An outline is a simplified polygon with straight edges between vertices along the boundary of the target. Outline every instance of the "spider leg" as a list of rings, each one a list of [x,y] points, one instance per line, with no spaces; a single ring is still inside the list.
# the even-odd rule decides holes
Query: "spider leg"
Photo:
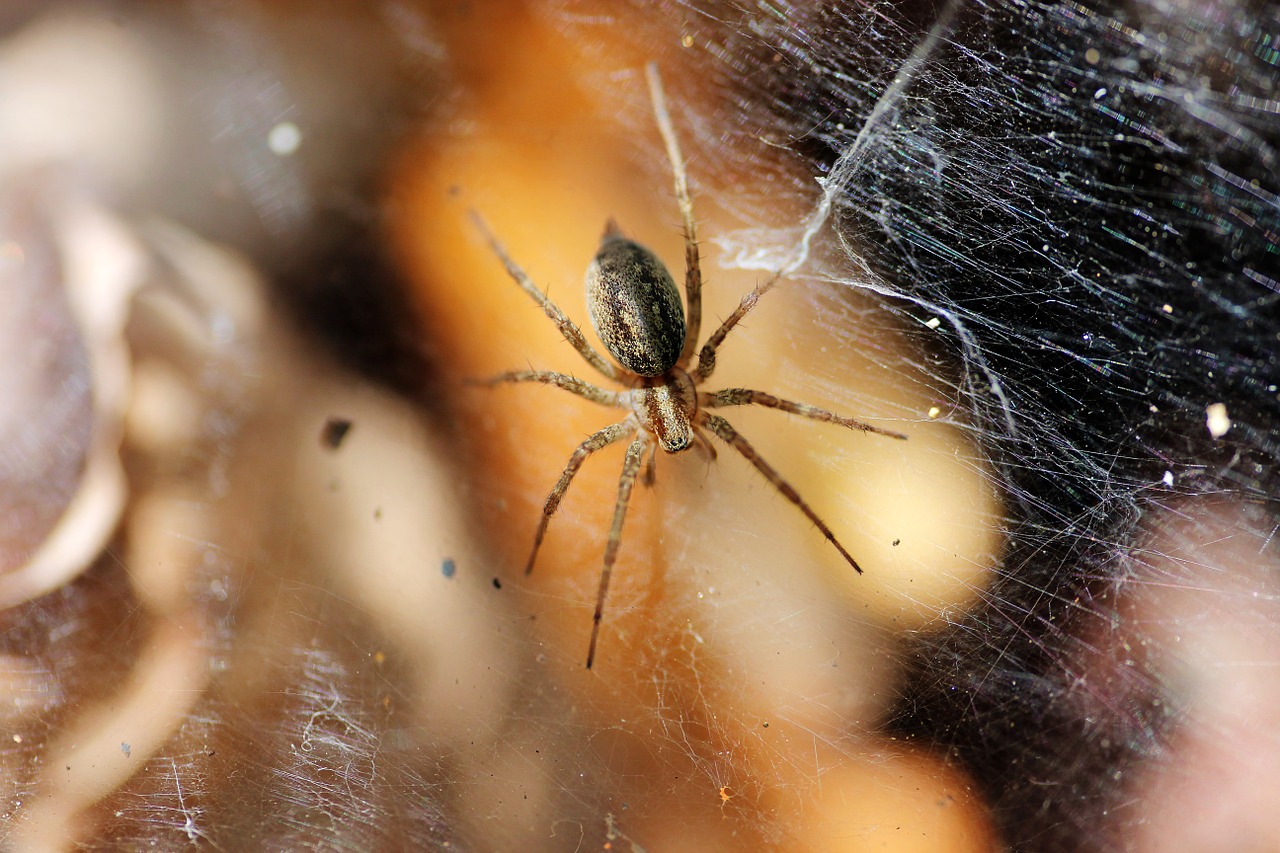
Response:
[[[551,371],[526,370],[522,371],[508,371],[480,382],[490,386],[505,383],[536,382],[555,386],[588,400],[605,406],[624,407],[628,404],[621,393],[600,388],[570,375]]]
[[[683,220],[686,262],[685,286],[687,299],[686,337],[677,365],[682,367],[688,363],[694,352],[700,332],[701,316],[701,278],[699,250],[692,202],[689,193],[686,169],[669,113],[663,87],[656,63],[651,62],[645,66],[656,120],[672,167],[675,192]]]
[[[646,461],[645,467],[641,475],[641,483],[646,487],[652,487],[656,482],[656,459],[657,447],[656,443],[650,443],[649,448],[649,455]]]
[[[708,463],[716,461],[716,446],[708,441],[701,429],[694,429],[694,445],[706,457]]]
[[[784,497],[800,509],[811,522],[815,524],[825,537],[840,553],[859,575],[863,572],[855,560],[838,541],[832,531],[800,496],[796,490],[780,476],[736,430],[723,418],[703,411],[699,416],[699,421],[734,449],[756,468]]]
[[[698,365],[694,373],[695,382],[700,383],[711,376],[716,365],[716,357],[718,349],[728,334],[754,307],[760,298],[774,286],[781,278],[781,272],[776,272],[768,279],[746,294],[735,309],[710,336],[699,352]]]
[[[591,435],[575,449],[559,479],[546,500],[541,518],[535,534],[533,547],[525,569],[525,575],[531,573],[538,552],[551,518],[558,508],[573,478],[587,457],[591,454],[634,433],[637,428],[634,418],[629,417],[624,420],[606,427]]]
[[[604,560],[593,618],[593,625],[585,668],[590,669],[594,659],[603,609],[612,571],[620,545],[622,529],[630,497],[641,463],[642,457],[650,441],[648,435],[642,432],[632,442],[628,448],[619,481],[618,495],[605,552]]]
[[[489,228],[481,216],[473,210],[469,216],[485,238],[514,281],[537,303],[542,307],[547,316],[553,320],[564,337],[592,367],[609,378],[619,382],[622,378],[622,373],[617,367],[603,358],[590,344],[579,329],[549,297],[538,288],[520,266],[510,257],[505,248]]]
[[[782,399],[763,392],[739,388],[711,392],[699,392],[699,406],[710,408],[745,405],[759,405],[802,416],[813,420],[840,425],[852,429],[873,433],[900,440],[907,440],[906,435],[881,428],[859,421],[841,416],[823,409],[806,404]]]
[[[693,432],[694,438],[694,446],[704,457],[708,464],[714,463],[717,458],[717,452],[714,446],[707,438],[700,429],[695,428]]]

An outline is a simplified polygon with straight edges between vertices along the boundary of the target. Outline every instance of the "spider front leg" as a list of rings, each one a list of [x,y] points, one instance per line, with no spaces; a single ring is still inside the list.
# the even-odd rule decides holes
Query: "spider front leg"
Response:
[[[837,424],[852,429],[876,434],[900,440],[907,440],[906,435],[881,428],[854,419],[843,417],[823,409],[806,404],[782,399],[766,393],[747,389],[736,388],[712,392],[699,392],[699,405],[706,408],[746,405],[760,405],[822,422]]]
[[[649,448],[649,454],[642,472],[640,476],[640,480],[643,485],[648,488],[652,488],[656,482],[656,465],[657,443],[650,443]]]
[[[723,418],[706,412],[700,412],[698,422],[709,429],[752,464],[784,497],[800,509],[838,551],[858,574],[862,574],[862,569],[836,538],[833,532],[801,497],[795,489],[762,458],[751,444],[744,438]]]
[[[585,668],[590,669],[594,659],[604,604],[612,572],[620,545],[622,529],[632,490],[640,468],[643,456],[651,440],[646,433],[641,432],[631,443],[626,454],[619,482],[618,496],[606,548],[596,603],[593,615],[593,625]]]
[[[667,151],[673,174],[675,192],[683,221],[686,263],[685,285],[687,302],[686,332],[684,344],[677,365],[686,366],[694,352],[700,332],[701,314],[701,279],[699,251],[693,207],[688,188],[687,174],[683,158],[668,110],[664,91],[656,63],[651,62],[645,67],[656,120]]]
[[[585,460],[589,455],[634,433],[638,427],[634,418],[630,417],[622,421],[609,426],[591,435],[573,452],[561,476],[546,500],[541,518],[535,534],[533,547],[525,569],[525,575],[531,573],[541,544],[552,516],[556,511],[573,478]]]

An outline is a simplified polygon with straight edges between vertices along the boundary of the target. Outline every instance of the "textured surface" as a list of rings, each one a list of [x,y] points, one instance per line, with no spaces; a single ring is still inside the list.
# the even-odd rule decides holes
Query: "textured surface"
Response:
[[[684,313],[679,293],[668,269],[650,250],[628,239],[606,236],[585,274],[587,302],[592,324],[608,351],[626,368],[642,376],[658,376],[675,364],[685,340]]]

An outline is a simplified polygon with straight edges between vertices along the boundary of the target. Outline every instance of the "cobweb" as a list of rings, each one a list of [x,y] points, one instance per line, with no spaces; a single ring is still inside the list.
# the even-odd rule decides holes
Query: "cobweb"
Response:
[[[41,52],[70,44],[98,70],[63,87],[114,109],[134,135],[60,136],[48,163],[20,74],[0,88],[2,273],[11,282],[0,350],[9,355],[0,480],[24,522],[5,526],[2,678],[12,699],[0,737],[5,849],[435,849],[506,850],[859,849],[938,831],[937,850],[1243,849],[1275,846],[1280,663],[1274,535],[1280,381],[1280,6],[1221,3],[596,3],[552,2],[453,11],[403,1],[297,9],[195,1],[184,4],[65,3],[6,11],[0,66],[59,84]],[[805,363],[809,338],[859,358],[903,393],[880,409],[906,430],[936,424],[960,436],[953,456],[997,498],[979,525],[992,535],[990,569],[950,601],[903,627],[807,568],[818,560],[757,519],[786,510],[743,474],[662,469],[661,496],[635,509],[635,530],[656,529],[665,562],[614,582],[605,644],[622,677],[583,672],[577,645],[554,643],[561,620],[580,634],[596,577],[524,580],[518,563],[542,497],[504,484],[484,442],[515,442],[516,429],[448,383],[452,356],[410,323],[385,232],[414,226],[402,205],[379,205],[377,181],[408,132],[469,133],[450,68],[464,50],[459,31],[501,26],[488,12],[554,31],[585,71],[583,89],[612,94],[638,170],[670,185],[637,68],[660,61],[697,196],[736,227],[705,222],[720,272],[785,273],[808,290],[777,326],[799,389],[846,407],[873,403],[836,365]],[[599,543],[603,514],[568,498],[551,535]],[[962,810],[954,822],[904,819],[894,797],[910,786]],[[836,438],[821,438],[832,483],[871,464]],[[96,557],[84,561],[41,544],[62,535]],[[734,494],[701,506],[676,494]]]
[[[1167,514],[1187,524],[1176,538],[1216,538],[1217,499],[1240,505],[1237,536],[1256,530],[1256,549],[1241,568],[1264,601],[1274,601],[1272,540],[1276,459],[1279,176],[1276,9],[1262,5],[1138,3],[1116,6],[973,3],[938,8],[843,5],[808,11],[772,4],[776,17],[742,10],[726,24],[722,9],[690,5],[687,19],[710,30],[724,78],[749,81],[741,115],[753,117],[763,108],[787,122],[791,140],[825,173],[819,215],[830,201],[852,273],[837,279],[879,295],[921,333],[921,347],[942,357],[930,378],[947,377],[967,425],[991,460],[1008,513],[1002,566],[979,608],[944,631],[921,639],[911,656],[914,677],[897,706],[894,728],[953,751],[976,768],[1015,847],[1071,850],[1133,843],[1133,826],[1157,822],[1134,797],[1134,768],[1160,763],[1189,700],[1167,671],[1145,659],[1117,672],[1096,666],[1144,585],[1205,589],[1206,608],[1230,610],[1220,586],[1241,581],[1151,544],[1151,526]],[[1275,678],[1274,646],[1257,661]],[[1237,737],[1227,726],[1204,736]],[[1230,431],[1213,417],[1229,411]]]
[[[878,294],[913,327],[933,327],[920,343],[941,361],[966,424],[990,458],[1008,511],[1003,564],[981,607],[910,652],[915,676],[896,708],[895,729],[954,751],[978,770],[1015,847],[1071,849],[1122,844],[1126,823],[1155,822],[1134,799],[1133,768],[1161,761],[1186,699],[1159,666],[1119,673],[1096,669],[1096,656],[1127,618],[1125,598],[1144,585],[1206,589],[1215,602],[1223,570],[1153,557],[1150,526],[1167,513],[1190,525],[1179,536],[1215,538],[1215,498],[1245,506],[1232,522],[1260,533],[1246,573],[1275,558],[1272,542],[1277,400],[1278,199],[1276,10],[1266,5],[1136,3],[1117,8],[1069,4],[974,4],[930,10],[871,5],[795,9],[713,25],[716,11],[693,5],[687,15],[715,32],[715,53],[727,79],[749,79],[744,116],[764,108],[784,119],[801,150],[825,171],[819,217],[830,203],[853,274],[838,280]],[[1269,569],[1254,594],[1273,601]],[[1258,662],[1275,675],[1274,647]],[[1231,430],[1213,419],[1225,409]]]

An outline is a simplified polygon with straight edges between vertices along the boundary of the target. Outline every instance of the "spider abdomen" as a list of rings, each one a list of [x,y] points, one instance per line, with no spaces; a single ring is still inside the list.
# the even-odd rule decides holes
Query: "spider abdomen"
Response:
[[[682,300],[672,276],[660,259],[650,250],[620,235],[611,226],[587,270],[585,278],[587,300],[591,322],[606,349],[624,367],[641,376],[660,376],[676,364],[683,347],[686,331]]]

